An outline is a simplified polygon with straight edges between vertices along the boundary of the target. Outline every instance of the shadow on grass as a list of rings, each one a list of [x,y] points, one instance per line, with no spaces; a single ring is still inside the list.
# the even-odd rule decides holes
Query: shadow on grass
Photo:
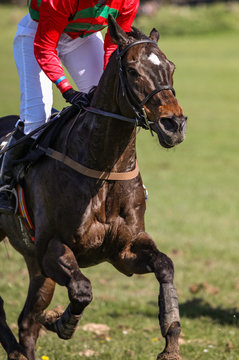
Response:
[[[235,308],[229,309],[231,308],[213,307],[212,308],[211,304],[201,298],[194,298],[194,299],[187,301],[179,306],[180,310],[180,316],[183,317],[191,318],[195,319],[201,317],[209,317],[214,321],[219,323],[223,325],[230,325],[239,326],[239,312]]]
[[[222,325],[226,325],[239,326],[239,314],[238,309],[232,308],[224,308],[220,306],[216,307],[213,306],[208,302],[202,298],[195,298],[179,304],[180,316],[185,318],[198,319],[201,317],[205,317],[209,318],[213,321]],[[158,314],[158,307],[156,301],[147,301],[144,305],[136,302],[135,303],[121,302],[115,308],[115,302],[111,307],[111,303],[108,304],[108,308],[107,315],[113,318],[130,317],[138,316],[150,318],[155,318]]]

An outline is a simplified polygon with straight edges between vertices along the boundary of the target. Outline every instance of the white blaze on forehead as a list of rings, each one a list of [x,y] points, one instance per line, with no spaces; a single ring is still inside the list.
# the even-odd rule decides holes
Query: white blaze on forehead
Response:
[[[148,60],[150,60],[153,64],[158,65],[160,65],[161,62],[157,55],[153,53],[152,52],[148,58]]]

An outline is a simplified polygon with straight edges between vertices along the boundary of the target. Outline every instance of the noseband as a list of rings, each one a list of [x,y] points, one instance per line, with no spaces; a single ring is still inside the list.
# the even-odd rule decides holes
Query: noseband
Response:
[[[119,83],[122,90],[122,93],[126,100],[129,105],[136,115],[135,119],[124,117],[124,116],[112,113],[99,109],[91,107],[84,108],[87,111],[100,115],[116,118],[120,120],[130,122],[147,130],[150,130],[153,136],[152,130],[150,126],[154,122],[149,121],[145,110],[143,106],[147,103],[150,98],[156,94],[164,90],[171,90],[175,97],[175,91],[173,87],[169,85],[162,85],[155,89],[149,94],[140,102],[130,88],[127,82],[126,76],[122,66],[122,59],[126,52],[133,46],[146,43],[150,43],[159,46],[155,41],[148,39],[143,39],[131,43],[124,48],[120,51],[119,46],[117,49],[116,60],[117,58],[119,73]],[[135,105],[132,104],[130,98],[135,100]],[[117,93],[119,93],[119,85],[118,87]]]

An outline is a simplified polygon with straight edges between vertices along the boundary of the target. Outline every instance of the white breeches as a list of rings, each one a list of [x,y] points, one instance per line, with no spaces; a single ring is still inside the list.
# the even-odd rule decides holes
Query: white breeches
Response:
[[[13,44],[14,56],[20,79],[21,102],[20,113],[20,119],[25,122],[25,133],[27,134],[41,125],[50,118],[53,101],[52,88],[52,83],[39,66],[34,56],[33,45],[34,39],[38,24],[30,18],[29,13],[19,22]],[[104,51],[102,34],[99,32],[84,38],[79,38],[72,40],[68,35],[63,33],[59,41],[57,50],[59,58],[70,74],[76,85],[79,90],[84,92],[88,92],[92,86],[97,85],[102,74],[103,70],[103,63]]]

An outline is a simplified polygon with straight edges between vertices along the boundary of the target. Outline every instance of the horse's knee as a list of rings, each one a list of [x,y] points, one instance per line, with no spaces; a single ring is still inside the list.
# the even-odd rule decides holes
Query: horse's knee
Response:
[[[147,234],[142,232],[138,237],[136,241],[132,244],[131,251],[137,255],[137,261],[147,269],[147,271],[154,272],[156,277],[160,283],[169,283],[173,281],[174,273],[174,268],[172,260],[166,255],[158,250],[155,243],[153,241]]]
[[[37,336],[38,332],[40,328],[40,324],[37,322],[33,322],[33,318],[23,317],[22,314],[21,314],[18,319],[18,323],[19,333],[20,338],[25,338],[25,336],[33,335],[34,337]]]
[[[173,282],[174,274],[174,266],[172,260],[166,255],[160,252],[154,264],[154,269],[155,275],[157,279],[160,283],[169,283]]]

